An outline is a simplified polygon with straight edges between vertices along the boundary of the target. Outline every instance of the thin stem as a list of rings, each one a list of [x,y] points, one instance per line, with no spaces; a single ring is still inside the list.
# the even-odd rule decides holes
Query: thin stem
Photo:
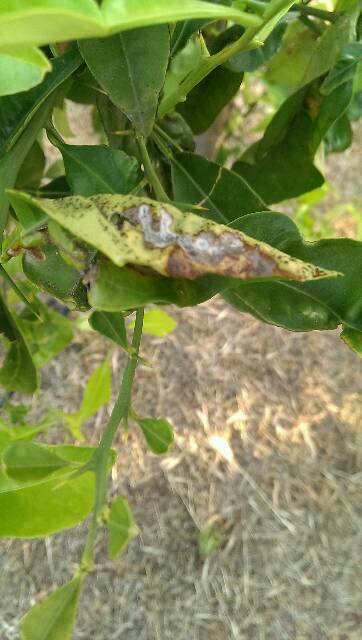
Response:
[[[143,308],[136,311],[136,319],[132,342],[132,354],[129,355],[127,362],[118,396],[105,430],[98,447],[91,462],[90,468],[95,472],[95,499],[92,519],[85,546],[82,559],[83,566],[87,569],[92,568],[95,541],[99,522],[99,518],[103,509],[106,504],[107,492],[107,482],[109,453],[115,436],[120,423],[127,418],[130,409],[132,390],[138,359],[143,327],[144,312]]]
[[[315,17],[325,21],[334,22],[338,19],[339,15],[338,12],[332,12],[312,7],[308,5],[302,4],[297,4],[292,7],[292,11],[296,10],[300,12],[302,15]]]
[[[163,202],[168,202],[169,198],[163,187],[159,178],[149,155],[147,147],[145,142],[143,138],[139,137],[138,136],[137,140],[145,171],[147,177],[152,187],[157,199]]]

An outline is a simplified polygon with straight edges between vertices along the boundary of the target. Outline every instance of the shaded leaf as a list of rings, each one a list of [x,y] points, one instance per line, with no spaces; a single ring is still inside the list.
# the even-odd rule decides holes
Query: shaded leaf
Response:
[[[357,71],[357,65],[362,59],[362,42],[354,42],[347,45],[343,48],[341,57],[335,66],[331,69],[321,85],[321,93],[324,95],[328,95],[335,89],[342,84],[352,79]]]
[[[110,193],[127,194],[135,188],[140,180],[140,170],[136,160],[128,156],[122,151],[102,145],[83,146],[69,145],[57,140],[56,144],[63,156],[67,181],[74,195],[89,196],[104,193]]]
[[[169,449],[173,442],[174,438],[173,431],[170,423],[165,420],[147,419],[137,419],[137,422],[143,433],[149,448],[155,455],[162,455],[168,452]]]
[[[70,640],[75,621],[83,579],[81,576],[78,576],[60,588],[51,593],[46,599],[38,603],[31,609],[26,614],[21,621],[21,636],[22,640]]]
[[[36,141],[31,148],[22,165],[19,171],[16,182],[16,188],[25,190],[32,189],[37,189],[39,186],[44,172],[46,161],[43,150],[40,144]]]
[[[109,518],[107,523],[108,533],[108,556],[113,560],[121,553],[132,539],[139,534],[133,518],[132,513],[129,507],[128,502],[125,498],[119,497],[111,503]]]
[[[37,301],[37,307],[40,317],[30,316],[29,312],[25,311],[18,317],[18,323],[27,341],[35,363],[37,367],[41,367],[54,358],[69,345],[72,340],[73,336],[72,324],[70,320],[46,305]]]
[[[9,343],[9,347],[0,371],[0,384],[7,389],[11,391],[18,391],[22,393],[33,393],[38,388],[38,381],[37,372],[27,344],[23,335],[15,319],[7,308],[0,294],[0,334],[4,336]]]

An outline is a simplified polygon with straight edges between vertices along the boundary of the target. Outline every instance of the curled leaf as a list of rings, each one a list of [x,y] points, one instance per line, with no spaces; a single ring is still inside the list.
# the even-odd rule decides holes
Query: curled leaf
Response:
[[[339,275],[292,257],[239,231],[190,213],[184,214],[171,204],[163,204],[144,197],[109,195],[99,195],[88,198],[71,197],[55,200],[36,200],[25,194],[9,191],[9,197],[15,209],[26,200],[30,202],[77,237],[94,246],[118,266],[132,264],[150,268],[167,277],[193,279],[208,274],[213,274],[242,279],[278,276],[304,281]]]

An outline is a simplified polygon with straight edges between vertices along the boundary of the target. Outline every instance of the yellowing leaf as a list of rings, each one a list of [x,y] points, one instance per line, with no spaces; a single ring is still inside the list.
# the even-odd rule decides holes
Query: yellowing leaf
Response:
[[[193,279],[206,274],[213,274],[242,279],[278,276],[304,281],[333,276],[338,274],[296,259],[260,241],[254,239],[237,230],[190,213],[185,214],[172,205],[159,203],[148,198],[116,195],[99,195],[88,198],[72,197],[56,200],[41,200],[9,190],[8,195],[15,210],[25,202],[47,215],[79,238],[92,245],[121,267],[129,263],[148,267],[163,275],[175,278]]]

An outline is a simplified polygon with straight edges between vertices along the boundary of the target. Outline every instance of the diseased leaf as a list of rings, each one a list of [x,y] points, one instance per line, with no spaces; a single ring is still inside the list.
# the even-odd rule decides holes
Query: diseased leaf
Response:
[[[159,25],[141,29],[128,31],[105,39],[84,41],[80,43],[80,50],[88,66],[98,82],[107,93],[114,104],[124,112],[130,120],[138,133],[146,137],[151,133],[155,120],[159,96],[164,83],[170,50],[169,31],[167,25]]]
[[[23,442],[19,441],[11,444],[5,451],[3,457],[3,461],[7,475],[14,480],[19,483],[35,482],[46,478],[52,474],[69,466],[69,462],[61,458],[55,454],[45,445],[36,444],[29,442]]]
[[[7,48],[0,45],[0,96],[10,95],[29,90],[40,83],[46,74],[51,68],[51,64],[43,53],[38,49],[34,47],[16,47],[12,46]]]
[[[38,603],[31,609],[26,614],[21,621],[21,640],[70,640],[76,616],[83,579],[80,575],[69,582],[53,592],[44,600]]]
[[[165,420],[149,419],[138,419],[137,422],[143,433],[150,450],[157,455],[163,455],[167,453],[173,442],[174,438],[173,431],[170,423]]]
[[[112,503],[107,524],[108,532],[108,555],[113,561],[121,553],[132,539],[138,535],[138,530],[133,518],[133,516],[126,499],[122,497],[118,497]]]
[[[291,258],[264,243],[258,242],[244,234],[191,213],[184,214],[170,204],[161,204],[150,199],[127,196],[94,196],[87,199],[78,197],[47,201],[34,199],[24,194],[8,192],[15,210],[18,201],[29,201],[75,235],[98,249],[118,266],[122,267],[129,263],[149,267],[161,274],[175,278],[193,279],[206,274],[214,274],[240,278],[283,276],[303,281],[335,274]]]

